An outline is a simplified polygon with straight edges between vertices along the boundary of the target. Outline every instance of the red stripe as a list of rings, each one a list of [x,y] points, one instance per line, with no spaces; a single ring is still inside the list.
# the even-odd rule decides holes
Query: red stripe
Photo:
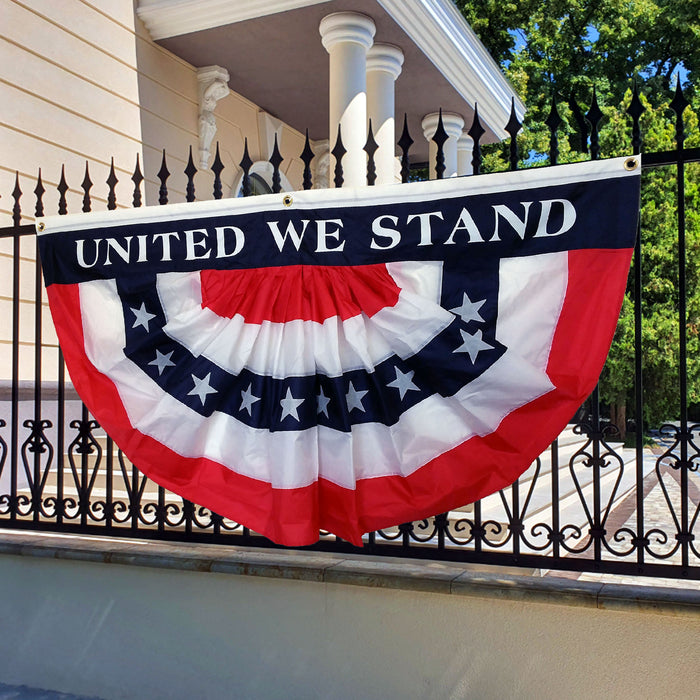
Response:
[[[512,483],[559,433],[595,385],[606,356],[616,326],[631,256],[630,250],[582,250],[569,253],[569,283],[549,358],[548,372],[556,389],[509,414],[493,434],[473,438],[428,463],[408,477],[390,476],[359,480],[354,491],[321,479],[315,484],[299,489],[273,489],[268,483],[242,476],[209,459],[183,457],[132,428],[114,384],[91,364],[85,354],[77,286],[52,285],[48,290],[50,304],[72,380],[86,404],[123,451],[147,476],[178,494],[245,525],[279,543],[295,547],[316,542],[319,529],[327,529],[359,546],[363,532],[422,518],[472,502]]]
[[[340,317],[342,321],[363,313],[370,317],[386,306],[393,306],[397,303],[400,291],[384,264],[340,267],[300,265],[239,270],[201,270],[202,306],[210,308],[220,316],[231,318],[240,313],[248,323],[257,324],[268,321],[281,323],[296,320],[321,322],[332,317]]]

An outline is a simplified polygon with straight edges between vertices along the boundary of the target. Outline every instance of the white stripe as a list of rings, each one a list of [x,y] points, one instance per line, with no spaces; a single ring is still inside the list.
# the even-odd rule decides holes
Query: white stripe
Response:
[[[201,306],[200,273],[166,273],[158,276],[157,289],[166,317],[165,333],[197,356],[202,355],[226,371],[237,375],[246,368],[258,374],[280,379],[292,376],[307,376],[319,373],[334,377],[355,369],[371,370],[383,361],[395,354],[405,358],[414,355],[454,320],[454,315],[438,305],[442,263],[387,264],[398,286],[409,287],[401,290],[398,302],[392,307],[386,307],[369,318],[363,314],[341,321],[336,316],[323,322],[294,320],[285,323],[265,322],[258,324],[247,324],[241,315],[224,318]]]
[[[97,281],[80,285],[81,310],[86,337],[91,339],[85,348],[91,362],[115,383],[133,427],[186,457],[207,457],[237,472],[269,483],[276,488],[306,487],[322,476],[344,487],[353,488],[357,479],[394,474],[408,475],[432,459],[458,445],[472,436],[492,433],[507,414],[553,388],[544,371],[552,334],[539,339],[512,315],[498,327],[498,337],[507,338],[514,345],[492,367],[452,398],[430,397],[405,412],[396,425],[359,424],[348,434],[322,426],[304,431],[271,432],[249,427],[226,414],[216,413],[206,419],[166,393],[123,354],[125,335],[122,310],[113,282]],[[560,308],[565,285],[543,283],[566,265],[566,252],[509,261],[501,271],[520,279],[527,274],[536,260],[540,284],[526,285],[531,302],[548,314]],[[499,303],[518,302],[519,287],[507,283],[502,274]],[[553,332],[557,320],[554,316],[548,323]],[[557,302],[549,298],[558,293]]]

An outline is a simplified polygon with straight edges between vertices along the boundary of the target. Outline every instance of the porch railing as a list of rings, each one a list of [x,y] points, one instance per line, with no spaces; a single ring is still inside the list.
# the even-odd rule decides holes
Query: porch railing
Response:
[[[700,552],[696,539],[700,509],[699,451],[688,415],[686,272],[685,164],[700,161],[700,148],[685,148],[683,112],[687,104],[679,87],[670,105],[675,114],[676,148],[642,155],[643,169],[674,165],[676,181],[679,304],[678,309],[679,421],[664,427],[655,454],[643,442],[644,409],[642,375],[642,247],[638,238],[629,289],[634,305],[634,345],[635,445],[629,450],[613,444],[616,427],[602,419],[598,389],[592,394],[584,420],[570,427],[514,485],[482,501],[423,520],[368,534],[361,550],[325,532],[310,549],[551,569],[700,579]],[[36,262],[28,273],[27,245],[36,253],[33,225],[23,225],[23,185],[17,175],[13,196],[13,226],[0,229],[0,239],[12,241],[11,315],[1,321],[12,326],[9,377],[0,387],[0,527],[183,541],[212,542],[261,547],[277,546],[250,530],[156,486],[138,471],[86,411],[67,379],[60,350],[46,344],[41,268]],[[594,97],[586,116],[574,109],[573,120],[584,150],[594,159],[600,157],[599,133],[602,116]],[[635,89],[629,108],[630,152],[642,152],[640,118],[644,109]],[[557,164],[562,123],[554,103],[549,118],[549,164]],[[511,170],[519,166],[518,137],[521,127],[513,111],[506,129],[511,136],[505,157]],[[474,140],[473,167],[476,177],[482,172],[482,129],[477,112],[469,133]],[[399,146],[402,181],[409,181],[411,138],[405,123]],[[440,120],[434,139],[437,145],[436,177],[444,176],[444,147],[447,137]],[[304,190],[312,187],[313,152],[308,137],[302,154]],[[168,202],[169,173],[164,152],[158,176],[160,205]],[[333,153],[336,162],[332,180],[341,186],[344,149],[340,132]],[[251,159],[246,145],[240,165],[243,171],[242,194],[251,194]],[[41,170],[33,185],[35,217],[45,215]],[[276,143],[271,160],[273,191],[279,192],[282,157]],[[195,169],[191,153],[186,168],[186,201],[195,201]],[[143,177],[138,159],[133,175],[133,207],[141,206]],[[222,199],[222,164],[217,145],[212,197]],[[370,129],[366,149],[368,186],[374,184],[374,142]],[[113,162],[107,182],[107,209],[116,209],[116,176]],[[68,185],[63,174],[58,185],[58,214],[66,214]],[[87,164],[82,187],[84,212],[90,211],[92,185]],[[33,291],[32,312],[20,298],[28,277]],[[19,362],[33,364],[27,380]]]

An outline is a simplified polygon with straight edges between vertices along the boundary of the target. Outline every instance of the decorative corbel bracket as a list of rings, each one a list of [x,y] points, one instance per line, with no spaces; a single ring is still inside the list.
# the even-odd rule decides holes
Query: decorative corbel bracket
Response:
[[[214,112],[217,102],[231,93],[228,84],[230,77],[228,71],[224,68],[215,65],[200,68],[196,71],[199,88],[199,168],[205,170],[209,168],[210,149],[216,130],[216,123]]]

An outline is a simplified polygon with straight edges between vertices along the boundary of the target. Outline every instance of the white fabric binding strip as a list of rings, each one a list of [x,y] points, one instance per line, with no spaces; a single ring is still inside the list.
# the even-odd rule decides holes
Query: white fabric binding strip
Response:
[[[322,207],[363,207],[407,202],[440,200],[454,197],[513,191],[619,177],[639,177],[640,169],[626,170],[624,164],[628,157],[585,162],[540,169],[535,178],[532,170],[516,171],[470,177],[460,177],[416,183],[382,185],[369,188],[334,188],[292,192],[293,203],[290,208],[282,202],[286,194],[276,194],[189,203],[180,203],[141,208],[46,217],[35,221],[43,226],[42,230],[37,229],[37,235],[49,235],[62,232],[94,229],[123,228],[135,223],[156,223],[168,220],[205,220],[209,217],[279,211],[312,210]],[[127,230],[110,232],[111,235],[128,234]]]
[[[79,288],[88,359],[115,383],[132,426],[186,457],[207,457],[243,475],[262,480],[277,488],[295,488],[310,485],[320,476],[347,488],[353,488],[357,479],[396,474],[406,475],[473,436],[492,433],[508,413],[552,389],[545,372],[548,354],[566,288],[567,253],[558,253],[502,261],[497,338],[508,345],[508,351],[488,370],[450,399],[432,395],[402,414],[400,420],[393,426],[372,423],[355,425],[349,434],[320,426],[304,431],[271,431],[251,428],[229,415],[217,413],[205,418],[166,393],[124,355],[125,337],[121,304],[113,281],[85,282]],[[544,318],[541,335],[532,333],[520,315],[507,312],[521,302],[523,293],[529,297],[536,312]],[[465,355],[455,355],[455,362],[468,360]]]

